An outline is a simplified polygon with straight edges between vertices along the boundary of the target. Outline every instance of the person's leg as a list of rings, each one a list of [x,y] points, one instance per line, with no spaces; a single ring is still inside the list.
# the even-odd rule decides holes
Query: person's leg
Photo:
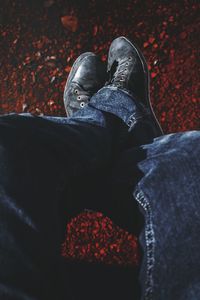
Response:
[[[138,203],[144,216],[145,222],[144,229],[141,234],[140,239],[144,254],[140,277],[142,289],[143,299],[153,299],[157,300],[174,299],[187,300],[200,298],[200,266],[199,255],[200,241],[199,237],[200,219],[200,201],[199,197],[200,193],[200,150],[199,146],[200,142],[200,131],[192,131],[190,132],[171,134],[155,139],[153,143],[138,148],[138,158],[140,153],[144,153],[144,158],[138,159],[137,168],[140,175],[135,189],[134,196]]]

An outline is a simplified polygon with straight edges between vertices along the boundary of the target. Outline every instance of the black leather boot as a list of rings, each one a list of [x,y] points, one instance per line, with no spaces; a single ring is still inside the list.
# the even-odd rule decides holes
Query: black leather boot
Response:
[[[106,71],[105,66],[98,56],[91,52],[86,52],[79,56],[73,65],[69,75],[65,86],[64,95],[64,103],[67,116],[71,116],[75,112],[84,107],[89,101],[93,94],[97,92],[104,84],[106,79]]]
[[[131,95],[143,114],[143,116],[141,112],[141,118],[145,119],[145,113],[149,122],[152,126],[154,132],[153,135],[155,136],[159,136],[163,134],[162,130],[154,113],[150,102],[149,87],[149,75],[147,63],[140,50],[125,37],[119,37],[114,40],[111,45],[109,50],[107,70],[109,75],[109,79],[107,84],[112,86],[117,87],[127,92]],[[136,116],[136,121],[140,119],[140,116]]]

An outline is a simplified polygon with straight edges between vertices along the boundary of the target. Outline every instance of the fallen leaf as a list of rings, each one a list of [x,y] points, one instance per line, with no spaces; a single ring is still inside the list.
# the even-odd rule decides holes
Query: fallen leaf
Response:
[[[66,15],[66,16],[61,17],[61,21],[63,26],[68,29],[72,31],[72,32],[76,32],[78,28],[78,19],[74,16],[70,16]]]

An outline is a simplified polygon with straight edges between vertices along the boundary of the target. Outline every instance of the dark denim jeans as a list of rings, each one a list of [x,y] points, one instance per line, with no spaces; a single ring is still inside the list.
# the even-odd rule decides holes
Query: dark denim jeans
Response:
[[[181,299],[193,299],[185,296],[197,292],[197,272],[198,262],[196,249],[198,245],[197,228],[199,212],[199,203],[195,198],[199,191],[198,178],[199,162],[197,158],[198,146],[198,133],[187,133],[180,138],[180,134],[159,138],[153,141],[154,132],[147,117],[140,125],[132,129],[138,116],[141,121],[140,109],[129,95],[117,89],[104,88],[93,97],[89,105],[75,114],[72,118],[36,117],[29,115],[9,115],[0,117],[0,295],[0,299],[73,299],[66,286],[67,278],[63,278],[62,262],[60,255],[60,245],[64,238],[66,219],[86,208],[105,211],[108,206],[120,215],[120,200],[123,207],[125,199],[119,199],[119,211],[115,210],[115,202],[109,203],[103,188],[106,184],[114,190],[128,191],[128,195],[134,203],[133,192],[144,214],[145,222],[144,231],[141,236],[141,243],[144,253],[141,272],[142,294],[144,299],[171,299],[176,286],[177,295],[183,295]],[[186,269],[178,269],[185,258],[190,244],[192,256],[188,257]],[[180,252],[175,269],[174,255],[178,255],[176,251]],[[186,231],[185,219],[192,230]],[[163,241],[163,236],[171,233],[168,240]],[[161,206],[170,201],[169,209]],[[192,151],[181,151],[184,147],[192,149]],[[185,271],[187,281],[180,275]],[[173,162],[171,170],[168,158]],[[187,160],[187,168],[182,167]],[[181,233],[183,227],[187,235]],[[184,153],[180,160],[179,153]],[[173,286],[171,272],[174,276]],[[139,146],[143,142],[147,146]],[[190,272],[190,264],[194,270]],[[189,282],[190,273],[193,276]],[[189,207],[192,211],[188,215]],[[188,208],[188,199],[191,204]]]

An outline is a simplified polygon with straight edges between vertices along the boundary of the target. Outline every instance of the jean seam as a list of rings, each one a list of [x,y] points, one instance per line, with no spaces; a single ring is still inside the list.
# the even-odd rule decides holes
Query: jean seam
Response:
[[[155,235],[153,227],[152,215],[152,211],[151,206],[147,198],[143,192],[142,190],[136,189],[134,196],[136,200],[143,209],[144,210],[146,215],[145,218],[145,232],[146,252],[146,275],[144,296],[144,300],[152,300],[153,298],[153,289],[154,283],[153,274],[155,263]]]
[[[126,123],[129,128],[129,131],[131,131],[135,124],[140,121],[145,119],[147,117],[147,113],[145,116],[145,114],[137,113],[138,112],[134,113],[130,116],[128,121],[126,122],[128,123]]]

